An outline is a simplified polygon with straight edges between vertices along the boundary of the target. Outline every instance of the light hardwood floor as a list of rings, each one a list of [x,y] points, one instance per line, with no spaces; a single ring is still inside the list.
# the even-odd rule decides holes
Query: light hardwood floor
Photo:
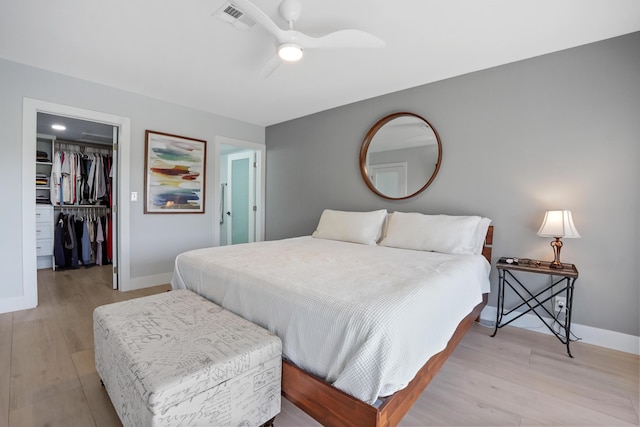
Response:
[[[553,337],[530,331],[506,327],[494,338],[489,337],[491,330],[475,325],[402,422],[401,426],[480,426],[588,425],[609,426],[639,424],[639,360],[637,356],[580,343],[571,344],[575,359],[568,358],[562,345]],[[53,272],[48,270],[38,271],[39,305],[36,309],[0,315],[0,426],[20,427],[31,426],[120,426],[119,421],[95,371],[93,350],[92,311],[96,306],[169,290],[169,285],[125,293],[110,290],[110,267]],[[316,422],[283,398],[283,411],[276,419],[276,426],[318,426]]]

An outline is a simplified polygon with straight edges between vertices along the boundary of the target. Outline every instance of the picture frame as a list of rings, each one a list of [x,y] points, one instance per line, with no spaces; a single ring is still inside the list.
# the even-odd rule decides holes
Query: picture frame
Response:
[[[205,209],[206,147],[206,141],[197,139],[149,130],[145,130],[145,137],[144,214],[155,214],[204,213]]]

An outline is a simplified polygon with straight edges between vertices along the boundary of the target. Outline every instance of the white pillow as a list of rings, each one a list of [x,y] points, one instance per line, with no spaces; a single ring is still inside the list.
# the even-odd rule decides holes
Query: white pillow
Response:
[[[476,231],[476,240],[475,244],[473,248],[473,253],[476,254],[481,255],[484,247],[484,244],[488,229],[492,221],[488,218],[483,217],[478,224]]]
[[[389,219],[385,236],[380,245],[384,246],[425,251],[432,251],[451,254],[481,254],[484,240],[490,220],[476,216],[427,215],[417,213],[410,213],[394,212]]]
[[[380,210],[368,212],[350,212],[325,209],[322,214],[318,225],[312,237],[324,239],[336,240],[371,245],[375,245],[380,238],[382,233],[382,227],[387,215],[387,210]]]

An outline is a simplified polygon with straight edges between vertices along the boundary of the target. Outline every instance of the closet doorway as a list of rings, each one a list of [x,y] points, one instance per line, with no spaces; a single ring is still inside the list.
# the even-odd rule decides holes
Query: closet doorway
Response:
[[[220,246],[259,241],[264,240],[264,172],[263,163],[266,150],[264,145],[222,137],[216,137],[216,149],[218,162],[219,200],[218,220],[219,224],[218,242]]]
[[[36,175],[36,165],[38,130],[38,113],[96,123],[108,126],[112,130],[113,164],[111,169],[112,179],[112,223],[113,245],[112,249],[113,269],[113,287],[124,291],[130,290],[129,239],[129,223],[121,219],[128,218],[130,208],[127,197],[129,190],[129,172],[130,120],[124,117],[58,104],[28,98],[24,98],[23,107],[23,138],[22,142],[23,152],[22,177],[23,183],[31,183]],[[36,242],[36,225],[31,221],[22,221],[23,247],[23,308],[37,306],[37,254],[36,245],[28,242]],[[36,187],[25,184],[23,191],[22,209],[24,218],[36,218]],[[85,137],[91,136],[88,131]]]
[[[105,269],[112,268],[112,287],[117,290],[117,216],[113,214],[113,196],[118,183],[117,153],[118,127],[109,124],[53,114],[37,112],[37,158],[47,160],[36,162],[36,179],[40,184],[36,189],[37,213],[53,211],[44,217],[53,218],[53,253],[38,254],[38,268],[67,269],[85,269],[84,275],[100,274],[94,269],[99,268]],[[46,224],[38,224],[37,232],[47,231]],[[51,240],[40,239],[41,251],[44,241],[50,249]]]

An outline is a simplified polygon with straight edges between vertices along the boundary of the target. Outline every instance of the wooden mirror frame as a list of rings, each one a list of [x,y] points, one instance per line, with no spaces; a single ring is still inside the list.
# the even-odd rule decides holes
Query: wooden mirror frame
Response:
[[[440,138],[435,128],[424,118],[416,114],[408,112],[398,112],[386,116],[381,119],[372,126],[365,136],[364,140],[361,147],[359,159],[360,171],[363,179],[368,188],[377,195],[388,200],[405,200],[416,196],[424,191],[433,181],[439,171],[442,159],[442,146]],[[377,132],[386,124],[399,117],[414,117],[426,123],[429,128],[433,131],[438,145],[438,158],[433,173],[424,185],[416,191],[403,197],[392,197],[383,193],[377,189],[369,177],[366,163],[368,150],[371,143]]]

